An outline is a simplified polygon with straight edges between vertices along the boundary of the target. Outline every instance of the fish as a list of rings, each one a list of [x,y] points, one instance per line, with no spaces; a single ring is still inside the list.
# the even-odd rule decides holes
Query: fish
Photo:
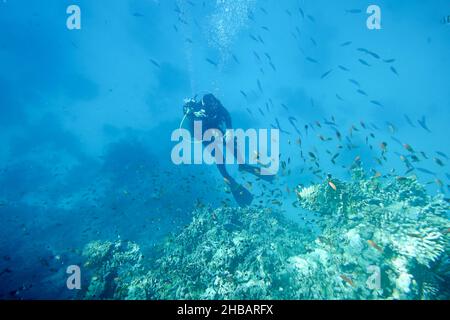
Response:
[[[260,35],[258,35],[258,39],[264,46],[265,43],[263,39]]]
[[[427,155],[426,156],[425,152],[421,151],[420,153],[424,159],[429,159]]]
[[[336,155],[335,153],[331,159],[332,163],[333,162],[335,161],[338,156],[339,158],[340,153],[336,153]]]
[[[290,122],[294,129],[301,138],[302,136],[302,135],[300,131],[296,125],[295,123],[297,120],[296,118],[291,116],[291,117],[288,118],[289,122]]]
[[[415,152],[413,148],[408,144],[404,143],[406,144],[403,144],[404,149],[408,151],[409,152],[413,153]]]
[[[261,62],[262,62],[261,59],[261,58],[257,52],[255,51],[253,51],[253,54],[258,61]]]
[[[393,136],[391,136],[391,139],[397,143],[402,146],[404,144],[402,142]]]
[[[434,180],[435,182],[438,186],[438,187],[442,189],[443,187],[443,182],[439,179],[437,178]]]
[[[355,285],[353,281],[348,277],[344,275],[340,275],[340,278],[348,284],[353,287],[355,287]]]
[[[389,130],[391,133],[392,134],[396,133],[397,131],[397,129],[395,125],[390,122],[386,122],[386,126],[387,125]]]
[[[446,159],[447,161],[449,159],[447,155],[444,153],[440,151],[436,151],[436,155],[437,154],[442,157]]]
[[[313,63],[318,63],[318,61],[310,57],[306,57],[306,60]]]
[[[408,115],[404,114],[404,117],[406,121],[410,126],[414,128],[416,127],[411,120]]]
[[[356,92],[362,95],[367,96],[369,95],[364,91],[360,89],[359,88]]]
[[[378,251],[381,252],[383,252],[383,249],[376,244],[373,240],[367,240],[367,243],[372,247]]]
[[[353,79],[349,79],[349,83],[350,82],[354,84],[359,87],[360,87],[360,83],[357,81]]]
[[[396,59],[384,59],[383,62],[388,63],[392,63],[396,61]]]
[[[204,59],[210,64],[216,67],[218,67],[218,63],[208,58]]]
[[[335,184],[331,181],[329,181],[328,184],[334,191],[337,191],[337,188]]]
[[[442,161],[443,160],[438,159],[440,158],[435,157],[434,159],[435,163],[442,167],[446,166],[445,165]]]
[[[322,73],[321,79],[323,79],[329,75],[333,70],[332,69],[328,71],[323,74]]]
[[[377,54],[371,51],[367,51],[365,52],[371,56],[376,59],[380,59],[380,56]]]
[[[425,130],[430,133],[431,133],[431,131],[428,127],[426,123],[426,118],[425,116],[421,116],[423,117],[419,120],[418,121],[419,125]]]
[[[379,101],[373,100],[369,102],[371,103],[378,106],[383,107],[383,106]]]
[[[341,44],[339,45],[342,47],[348,46],[352,44],[352,41],[347,41]]]
[[[258,108],[259,111],[262,116],[266,116],[265,115],[261,108]]]
[[[272,62],[269,62],[269,64],[274,71],[276,72],[277,70],[275,66]]]
[[[280,130],[280,132],[288,134],[290,134],[289,132],[282,129],[279,122],[278,118],[275,118],[275,119],[277,126],[276,128]]]
[[[263,89],[260,81],[258,78],[257,83],[257,85],[260,92],[263,93]]]
[[[239,60],[238,59],[236,56],[237,55],[232,54],[232,57],[234,61],[238,64],[240,64]]]
[[[249,37],[253,40],[257,42],[259,42],[259,40],[252,34],[250,34]]]
[[[395,67],[391,66],[390,69],[392,72],[398,76],[399,75],[398,72]]]
[[[159,68],[161,68],[161,65],[155,60],[150,58],[149,61],[155,66]]]
[[[300,14],[302,17],[303,19],[305,16],[305,15],[303,10],[300,6],[298,9]]]
[[[359,62],[364,65],[370,67],[371,65],[369,63],[362,59],[358,59]]]
[[[338,67],[342,70],[347,72],[350,71],[349,69],[344,66],[340,65]]]

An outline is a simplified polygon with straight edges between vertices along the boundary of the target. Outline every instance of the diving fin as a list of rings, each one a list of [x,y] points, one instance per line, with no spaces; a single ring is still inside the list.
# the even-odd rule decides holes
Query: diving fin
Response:
[[[254,175],[255,176],[267,182],[273,182],[274,178],[275,180],[275,175],[262,175],[261,172],[261,168],[257,167],[258,166],[253,166],[245,164],[240,164],[239,167],[239,171],[244,171]]]
[[[233,180],[230,180],[230,189],[236,202],[237,202],[240,207],[243,207],[250,206],[253,200],[253,195],[244,187]]]

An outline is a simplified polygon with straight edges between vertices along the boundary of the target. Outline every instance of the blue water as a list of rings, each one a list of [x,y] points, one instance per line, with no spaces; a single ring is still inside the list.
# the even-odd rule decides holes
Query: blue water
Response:
[[[215,167],[206,165],[176,166],[171,162],[171,133],[181,125],[183,98],[209,92],[213,93],[229,111],[237,128],[270,129],[279,120],[282,129],[290,133],[281,133],[280,153],[288,168],[280,171],[273,187],[282,190],[280,210],[290,219],[301,224],[300,216],[309,214],[291,205],[296,197],[292,190],[299,184],[307,185],[324,181],[327,174],[344,179],[349,177],[348,167],[358,155],[367,170],[404,175],[407,169],[399,156],[409,154],[401,144],[407,143],[417,152],[424,151],[428,158],[413,166],[431,170],[435,175],[416,171],[419,181],[427,186],[428,194],[450,196],[448,160],[441,154],[450,155],[448,128],[450,117],[450,21],[449,1],[376,1],[381,10],[381,30],[369,30],[366,25],[368,1],[231,0],[219,1],[182,0],[50,1],[2,0],[0,7],[0,299],[69,299],[77,297],[77,293],[66,288],[66,266],[82,264],[81,250],[89,241],[125,239],[139,243],[143,253],[151,255],[154,247],[169,233],[178,231],[191,221],[192,211],[203,203],[215,208],[234,203]],[[298,137],[288,117],[295,117],[302,135],[302,149],[306,158],[309,151],[321,157],[319,178],[301,158]],[[81,8],[81,30],[68,30],[66,9],[73,3]],[[327,122],[335,122],[345,145],[335,164],[324,160],[335,152],[337,139],[333,128]],[[255,205],[268,199],[259,184],[254,183]],[[379,165],[380,142],[387,142],[390,157]],[[352,124],[358,129],[352,132],[350,148],[346,146]],[[424,116],[429,132],[418,123]],[[239,172],[232,166],[232,175],[241,180]],[[376,137],[365,141],[371,131]]]

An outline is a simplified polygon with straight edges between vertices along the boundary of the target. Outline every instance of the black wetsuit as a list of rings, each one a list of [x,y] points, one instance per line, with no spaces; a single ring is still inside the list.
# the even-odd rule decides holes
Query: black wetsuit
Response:
[[[200,102],[192,99],[187,101],[184,106],[184,113],[188,119],[191,127],[191,132],[194,132],[194,121],[202,121],[202,134],[210,129],[220,130],[224,138],[225,145],[230,146],[226,141],[226,133],[227,129],[232,129],[232,121],[229,113],[215,96],[211,94],[205,94]],[[229,174],[226,169],[225,162],[225,155],[222,153],[222,163],[216,163],[217,168],[227,184],[230,186],[230,189],[237,203],[241,206],[247,206],[251,204],[254,196],[243,186],[236,182]],[[243,164],[239,164],[239,170],[248,172],[267,182],[271,182],[275,176],[269,176],[261,175],[261,171],[259,167]],[[235,159],[238,159],[237,148],[237,141],[234,136],[233,146],[234,150],[233,155]],[[207,146],[210,142],[203,142],[203,146]],[[216,155],[212,154],[213,158]]]
[[[224,137],[227,129],[232,129],[232,122],[230,114],[223,106],[219,100],[212,94],[205,94],[201,101],[191,102],[188,116],[191,132],[193,132],[194,126],[194,121],[201,121],[203,133],[210,129],[219,129]],[[225,165],[225,158],[222,164],[216,164],[218,169],[222,176],[230,181],[234,181],[227,171]],[[209,143],[203,142],[204,147]],[[188,112],[185,108],[184,113]]]

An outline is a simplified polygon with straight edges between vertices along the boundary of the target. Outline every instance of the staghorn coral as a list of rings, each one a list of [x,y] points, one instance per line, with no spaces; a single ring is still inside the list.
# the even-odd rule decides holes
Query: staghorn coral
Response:
[[[355,168],[350,182],[334,181],[297,189],[298,201],[301,207],[314,211],[319,215],[320,236],[306,232],[297,225],[286,220],[282,214],[269,209],[251,208],[199,208],[194,213],[192,222],[178,234],[172,236],[161,246],[159,256],[147,259],[147,268],[136,244],[122,242],[96,242],[86,247],[87,264],[94,269],[94,275],[85,297],[124,299],[449,299],[450,265],[448,235],[449,222],[447,214],[450,205],[440,197],[430,197],[415,178],[368,178],[362,169]]]

